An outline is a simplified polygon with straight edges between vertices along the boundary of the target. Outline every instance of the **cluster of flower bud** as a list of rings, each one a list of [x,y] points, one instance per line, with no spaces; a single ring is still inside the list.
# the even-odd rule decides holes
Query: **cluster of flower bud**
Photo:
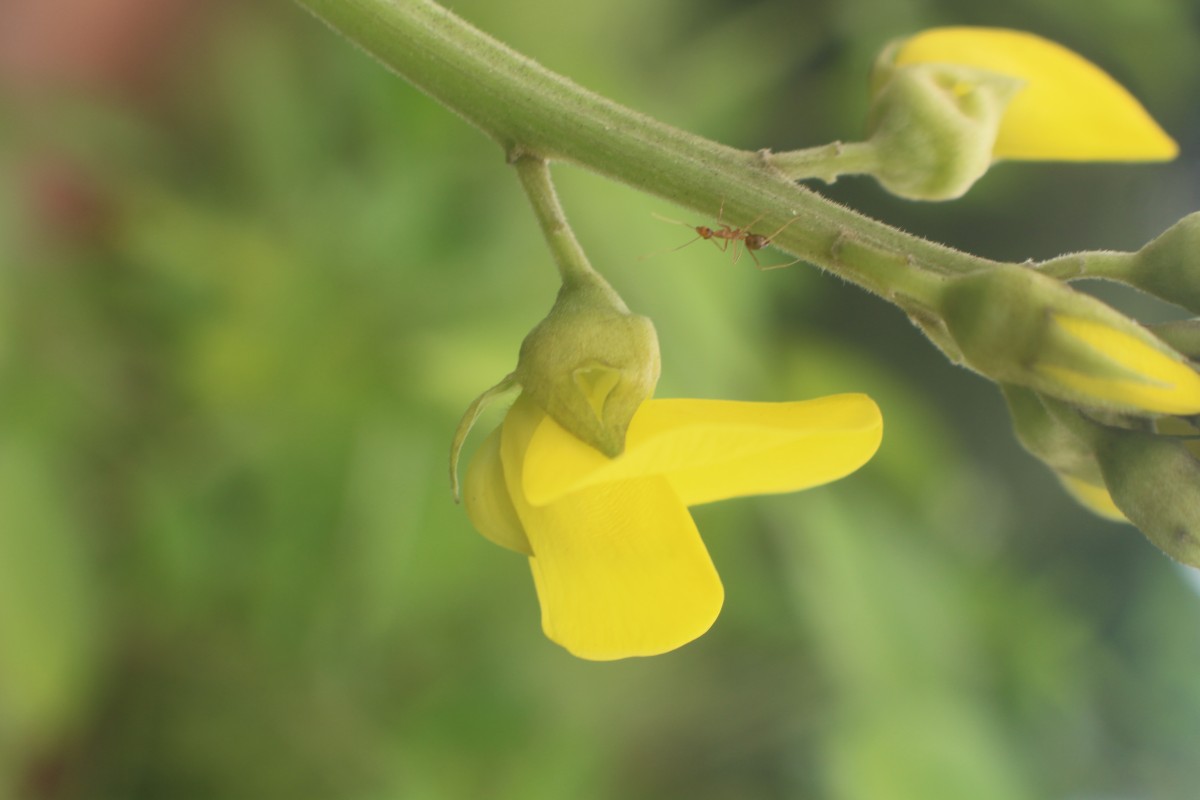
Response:
[[[1052,469],[1068,492],[1081,504],[1104,518],[1134,523],[1161,551],[1183,563],[1200,567],[1200,463],[1186,441],[1142,425],[1142,429],[1100,423],[1077,408],[1023,388],[1008,386],[1003,388],[1018,439],[1025,448]]]
[[[1200,460],[1163,420],[1182,420],[1200,414],[1200,376],[1190,359],[1136,322],[1095,299],[1045,275],[1014,265],[1001,266],[945,280],[932,309],[965,364],[1002,385],[1018,439],[1027,450],[1051,468],[1066,490],[1084,506],[1109,519],[1131,521],[1160,549],[1184,563],[1200,566]]]

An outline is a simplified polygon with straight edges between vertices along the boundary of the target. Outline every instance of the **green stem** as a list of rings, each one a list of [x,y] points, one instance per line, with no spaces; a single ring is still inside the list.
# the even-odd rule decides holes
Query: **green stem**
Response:
[[[767,155],[770,164],[784,176],[792,180],[818,179],[833,184],[841,175],[860,174],[871,174],[878,168],[879,159],[874,143],[867,141],[850,143],[836,142],[826,145],[787,152]]]
[[[1130,261],[1137,254],[1115,251],[1088,251],[1064,255],[1031,265],[1037,271],[1060,280],[1072,280],[1086,278],[1098,278],[1127,282],[1125,276],[1128,271]]]
[[[899,272],[960,273],[995,266],[993,262],[904,233],[843,207],[793,183],[772,165],[770,156],[731,148],[673,128],[582,88],[490,38],[429,0],[296,0],[382,62],[494,138],[514,160],[526,154],[573,163],[714,218],[723,207],[725,220],[734,226],[755,223],[760,230],[775,230],[799,216],[799,224],[786,226],[772,244],[884,296],[892,293],[892,278],[875,267],[885,263]],[[878,256],[877,265],[867,268],[834,252],[848,240]]]
[[[596,274],[568,223],[552,183],[547,162],[538,156],[524,155],[515,159],[514,164],[554,258],[563,282],[588,280],[595,278]]]

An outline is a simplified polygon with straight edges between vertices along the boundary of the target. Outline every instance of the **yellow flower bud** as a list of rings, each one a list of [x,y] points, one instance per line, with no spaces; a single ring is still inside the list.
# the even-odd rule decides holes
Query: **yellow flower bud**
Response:
[[[1177,155],[1178,147],[1131,94],[1099,67],[1068,49],[1034,34],[1009,29],[978,27],[945,27],[927,30],[893,46],[894,65],[947,64],[984,70],[1018,80],[1023,86],[1008,103],[996,137],[993,153],[995,159],[1143,161],[1169,160]]]
[[[1032,34],[998,28],[950,27],[929,30],[887,45],[872,71],[869,140],[876,161],[871,173],[893,194],[917,200],[944,200],[959,197],[997,160],[1106,160],[1125,161],[1168,160],[1177,154],[1177,145],[1126,90],[1095,65],[1062,46]]]
[[[1062,314],[1053,316],[1050,339],[1062,345],[1059,351],[1041,359],[1035,367],[1041,374],[1078,393],[1098,401],[1099,405],[1169,414],[1194,414],[1200,412],[1200,375],[1181,357],[1136,325],[1114,325],[1109,322]]]
[[[968,365],[995,380],[1022,385],[1072,403],[1137,414],[1200,414],[1200,376],[1184,358],[1153,336],[1147,330],[1096,299],[1074,291],[1052,278],[1015,266],[1004,266],[949,280],[942,293],[938,306],[946,327]]]
[[[1089,441],[1081,438],[1047,410],[1036,393],[1026,388],[1009,384],[1001,387],[1013,420],[1014,432],[1024,449],[1050,467],[1066,491],[1079,503],[1094,513],[1113,521],[1127,521],[1108,493]]]

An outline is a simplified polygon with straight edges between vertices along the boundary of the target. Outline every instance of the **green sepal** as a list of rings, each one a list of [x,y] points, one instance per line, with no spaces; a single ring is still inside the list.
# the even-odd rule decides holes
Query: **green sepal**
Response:
[[[450,476],[452,493],[455,503],[460,502],[460,485],[458,477],[458,465],[462,447],[479,416],[496,397],[514,388],[518,384],[512,372],[498,383],[484,392],[473,401],[462,417],[452,440],[450,458]]]

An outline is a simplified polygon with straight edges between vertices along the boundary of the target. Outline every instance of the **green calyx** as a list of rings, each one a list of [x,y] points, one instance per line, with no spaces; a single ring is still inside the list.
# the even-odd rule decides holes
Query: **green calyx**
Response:
[[[1101,473],[1089,443],[1068,428],[1046,409],[1036,392],[1028,389],[1010,384],[1003,384],[1001,388],[1012,418],[1014,431],[1018,440],[1025,450],[1040,460],[1060,475],[1066,475],[1093,484],[1102,484]]]
[[[1075,431],[1048,409],[1040,396],[1034,391],[1010,384],[1002,384],[1001,389],[1009,409],[1017,439],[1025,450],[1049,467],[1064,489],[1082,506],[1106,520],[1128,522],[1109,494],[1092,447],[1092,437]]]
[[[596,272],[566,278],[550,313],[530,332],[522,344],[515,378],[526,393],[566,430],[611,458],[624,451],[626,429],[639,405],[652,395],[660,373],[660,356],[655,328],[648,318],[632,313],[617,294]]]
[[[656,330],[648,318],[631,313],[621,298],[596,272],[568,273],[549,314],[527,335],[521,346],[516,370],[472,401],[459,424],[451,446],[450,473],[454,499],[459,500],[458,462],[463,444],[479,415],[497,397],[518,387],[560,425],[582,441],[612,458],[623,452],[628,425],[639,406],[653,394],[661,369]]]
[[[1122,273],[1114,276],[1142,290],[1185,308],[1200,315],[1200,211],[1183,218],[1131,256]]]
[[[1019,80],[980,69],[947,64],[930,63],[894,66],[895,44],[885,50],[876,63],[872,76],[872,100],[868,123],[869,144],[874,148],[878,162],[873,174],[889,192],[908,199],[934,201],[959,198],[987,171],[993,160],[993,147],[1007,103],[1023,84]]]

